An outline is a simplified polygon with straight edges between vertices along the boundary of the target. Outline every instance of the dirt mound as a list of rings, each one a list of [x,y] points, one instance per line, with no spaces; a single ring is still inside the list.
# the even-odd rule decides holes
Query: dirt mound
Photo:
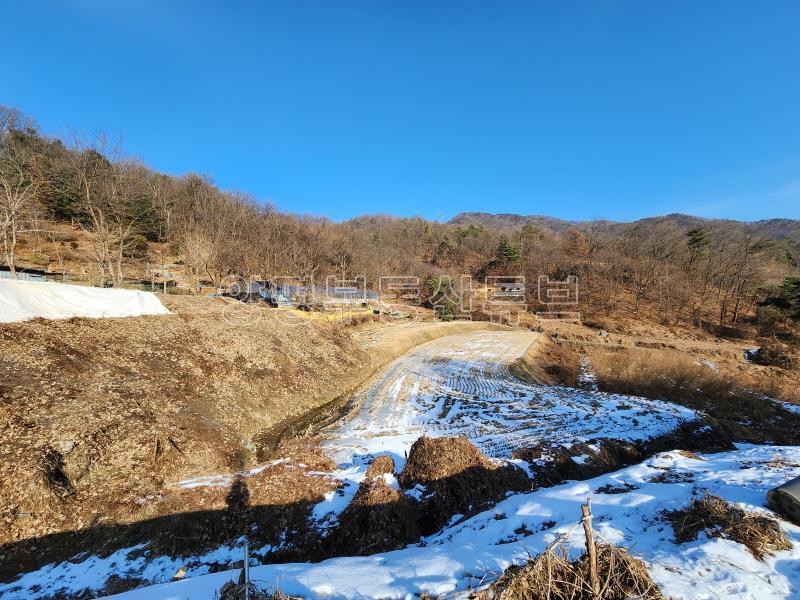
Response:
[[[370,465],[365,474],[365,480],[370,481],[385,474],[393,474],[395,467],[393,459],[390,456],[384,455],[382,456],[378,456]]]
[[[421,532],[418,520],[419,508],[417,501],[395,488],[391,487],[378,475],[375,479],[368,477],[361,483],[353,500],[340,517],[339,525],[326,542],[325,552],[328,556],[332,554],[347,555],[367,555],[394,549],[419,540]]]
[[[482,454],[465,436],[437,438],[421,437],[413,444],[404,468],[398,477],[401,486],[406,489],[422,486],[425,496],[422,505],[422,533],[427,534],[437,530],[457,514],[466,515],[473,514],[490,503],[503,498],[508,492],[529,490],[531,486],[527,475],[520,469],[512,465],[495,463]]]
[[[700,498],[694,499],[690,505],[683,509],[666,513],[666,517],[672,525],[677,543],[693,542],[702,531],[709,537],[722,537],[745,545],[757,560],[761,560],[773,551],[787,550],[792,547],[786,535],[776,520],[756,513],[749,513],[717,496],[709,494]]]
[[[405,488],[411,488],[418,484],[425,484],[461,473],[470,468],[483,468],[490,469],[496,466],[475,446],[464,436],[435,438],[422,436],[412,446],[405,465],[398,478],[401,485]]]
[[[631,556],[625,549],[601,543],[597,547],[598,570],[601,592],[598,597],[593,591],[590,582],[588,556],[584,554],[571,562],[567,551],[551,548],[522,566],[509,568],[498,580],[487,589],[472,597],[477,600],[624,600],[632,598],[643,600],[663,600],[664,597],[649,575],[643,562]]]

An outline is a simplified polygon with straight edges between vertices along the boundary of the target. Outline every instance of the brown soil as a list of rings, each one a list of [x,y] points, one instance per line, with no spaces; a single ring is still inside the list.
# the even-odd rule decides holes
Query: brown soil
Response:
[[[557,343],[551,338],[547,336],[540,336],[539,340],[528,349],[524,355],[509,365],[509,372],[521,380],[539,384],[552,385],[564,385],[576,388],[580,369],[579,356],[569,348]]]
[[[401,487],[409,489],[421,484],[425,489],[426,497],[422,504],[423,533],[427,535],[439,529],[457,514],[468,516],[503,498],[509,492],[530,490],[530,480],[522,470],[510,464],[498,464],[488,459],[464,436],[436,438],[421,437],[412,445],[405,467],[398,477]]]
[[[365,477],[366,480],[370,481],[385,474],[393,474],[395,467],[393,459],[389,456],[383,455],[384,456],[379,456],[371,463],[366,472]]]
[[[382,478],[372,479],[368,477],[361,484],[352,502],[340,516],[339,525],[327,540],[323,551],[325,555],[367,555],[401,547],[409,543],[418,541],[421,534],[419,522],[419,507],[416,501],[402,492],[386,484]]]

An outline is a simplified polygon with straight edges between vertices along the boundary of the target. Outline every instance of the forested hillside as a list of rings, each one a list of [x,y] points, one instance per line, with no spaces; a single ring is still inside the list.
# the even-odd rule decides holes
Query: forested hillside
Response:
[[[324,218],[288,214],[243,192],[219,189],[209,177],[196,173],[176,176],[155,172],[100,136],[60,139],[47,136],[17,109],[0,108],[0,224],[6,269],[36,268],[113,286],[152,281],[155,266],[170,263],[176,290],[188,293],[219,284],[229,275],[268,278],[278,275],[312,276],[319,282],[331,273],[343,276],[365,275],[370,286],[382,275],[416,275],[423,278],[468,274],[478,279],[491,274],[526,275],[531,308],[536,306],[535,282],[540,274],[559,279],[577,274],[581,288],[581,311],[599,317],[623,314],[681,326],[734,326],[746,319],[773,333],[787,330],[798,313],[798,264],[800,260],[799,221],[777,220],[746,223],[673,215],[626,223],[604,221],[570,222],[553,218],[466,213],[446,223],[384,215],[365,216],[339,223]]]

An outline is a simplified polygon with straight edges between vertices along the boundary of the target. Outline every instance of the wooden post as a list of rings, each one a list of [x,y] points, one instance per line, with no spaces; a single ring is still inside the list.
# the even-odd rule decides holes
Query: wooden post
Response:
[[[250,600],[249,587],[250,583],[249,574],[249,543],[245,541],[244,550],[244,559],[243,568],[245,583],[245,600]]]
[[[582,520],[585,533],[587,553],[589,559],[590,577],[590,583],[595,600],[600,600],[600,584],[598,570],[598,564],[597,553],[592,524],[591,499],[587,497],[587,503],[581,506],[583,516]]]

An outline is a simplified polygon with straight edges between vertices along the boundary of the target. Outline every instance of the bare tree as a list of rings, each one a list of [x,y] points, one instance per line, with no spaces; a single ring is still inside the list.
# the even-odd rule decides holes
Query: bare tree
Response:
[[[35,122],[19,110],[8,106],[0,105],[0,140],[4,140],[14,131],[22,131],[36,128]]]
[[[113,236],[107,212],[104,208],[106,188],[106,179],[110,176],[111,164],[107,157],[107,144],[104,136],[100,135],[88,142],[74,134],[72,146],[67,156],[71,173],[80,190],[79,206],[86,219],[78,220],[81,228],[90,233],[92,257],[98,267],[100,283],[104,285],[113,272],[112,250]]]
[[[151,206],[135,202],[145,192],[142,188],[145,180],[145,172],[142,166],[130,161],[118,161],[112,165],[109,173],[105,180],[105,188],[102,202],[95,209],[100,212],[105,212],[105,221],[110,230],[110,240],[113,245],[113,266],[111,276],[114,285],[121,285],[124,278],[122,267],[124,258],[140,220],[151,210]]]
[[[0,233],[3,243],[4,261],[11,271],[12,277],[16,278],[16,249],[21,235],[35,229],[36,218],[38,210],[37,193],[43,182],[41,172],[35,162],[35,158],[26,148],[24,144],[10,135],[5,135],[0,148]]]
[[[156,215],[158,237],[158,241],[170,241],[172,237],[174,225],[174,214],[176,209],[175,194],[173,179],[163,174],[155,174],[147,180],[147,186],[149,191],[151,203]]]

